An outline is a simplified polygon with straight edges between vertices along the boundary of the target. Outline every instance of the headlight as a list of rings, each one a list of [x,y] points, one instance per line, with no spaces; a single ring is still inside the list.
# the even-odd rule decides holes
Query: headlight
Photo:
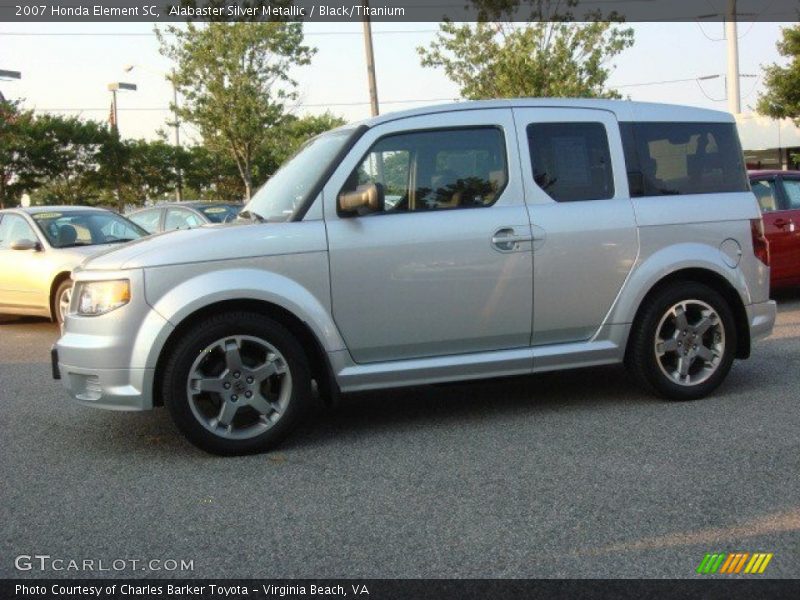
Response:
[[[97,316],[107,313],[127,304],[130,300],[130,280],[113,280],[111,281],[94,281],[78,282],[74,293],[77,297],[77,314],[83,316]]]

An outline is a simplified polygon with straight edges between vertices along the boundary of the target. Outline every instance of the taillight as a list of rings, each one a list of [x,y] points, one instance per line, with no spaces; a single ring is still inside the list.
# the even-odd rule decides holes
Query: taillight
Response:
[[[755,256],[768,267],[770,264],[770,260],[769,243],[766,237],[762,218],[751,219],[751,228],[752,242]]]

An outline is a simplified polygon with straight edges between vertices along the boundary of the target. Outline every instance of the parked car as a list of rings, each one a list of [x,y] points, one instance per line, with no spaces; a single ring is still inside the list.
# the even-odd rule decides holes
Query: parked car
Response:
[[[242,207],[240,204],[229,203],[194,201],[166,203],[151,207],[141,209],[128,213],[127,217],[149,232],[153,233],[181,229],[188,229],[210,223],[222,223],[231,221],[235,219]]]
[[[174,232],[96,257],[75,273],[76,287],[63,335],[53,349],[54,369],[71,395],[86,405],[111,409],[144,410],[165,404],[178,427],[196,446],[221,455],[257,451],[273,446],[292,429],[309,404],[315,386],[326,399],[342,392],[512,375],[624,362],[641,385],[670,400],[706,397],[723,382],[735,358],[748,358],[752,342],[771,333],[777,308],[769,298],[768,251],[759,208],[750,188],[732,115],[688,107],[601,100],[540,99],[461,103],[390,114],[328,132],[311,140],[256,193],[235,224]]]
[[[749,175],[752,188],[758,199],[763,215],[764,226],[770,249],[771,265],[771,284],[772,290],[800,285],[800,171],[751,171]]]
[[[118,244],[137,239],[148,234],[143,229],[114,212],[98,208],[75,206],[44,206],[0,210],[0,313],[44,316],[61,323],[70,301],[72,286],[71,271],[87,258],[109,248],[111,244]]]

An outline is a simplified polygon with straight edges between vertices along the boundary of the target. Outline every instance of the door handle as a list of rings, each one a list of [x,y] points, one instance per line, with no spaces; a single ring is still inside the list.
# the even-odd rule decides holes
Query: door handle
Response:
[[[494,248],[502,252],[511,252],[517,250],[520,243],[528,242],[532,242],[533,238],[532,234],[517,234],[514,229],[510,227],[502,228],[495,232],[491,239],[491,243]]]
[[[781,229],[786,227],[787,225],[791,224],[791,220],[787,220],[782,218],[778,218],[773,222],[776,227]]]

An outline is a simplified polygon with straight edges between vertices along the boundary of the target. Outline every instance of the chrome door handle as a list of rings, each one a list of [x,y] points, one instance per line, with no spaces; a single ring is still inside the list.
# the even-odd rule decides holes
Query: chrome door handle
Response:
[[[502,252],[510,252],[516,250],[520,243],[529,242],[533,241],[533,234],[516,234],[513,228],[502,228],[495,232],[491,239],[491,242],[494,248]]]

